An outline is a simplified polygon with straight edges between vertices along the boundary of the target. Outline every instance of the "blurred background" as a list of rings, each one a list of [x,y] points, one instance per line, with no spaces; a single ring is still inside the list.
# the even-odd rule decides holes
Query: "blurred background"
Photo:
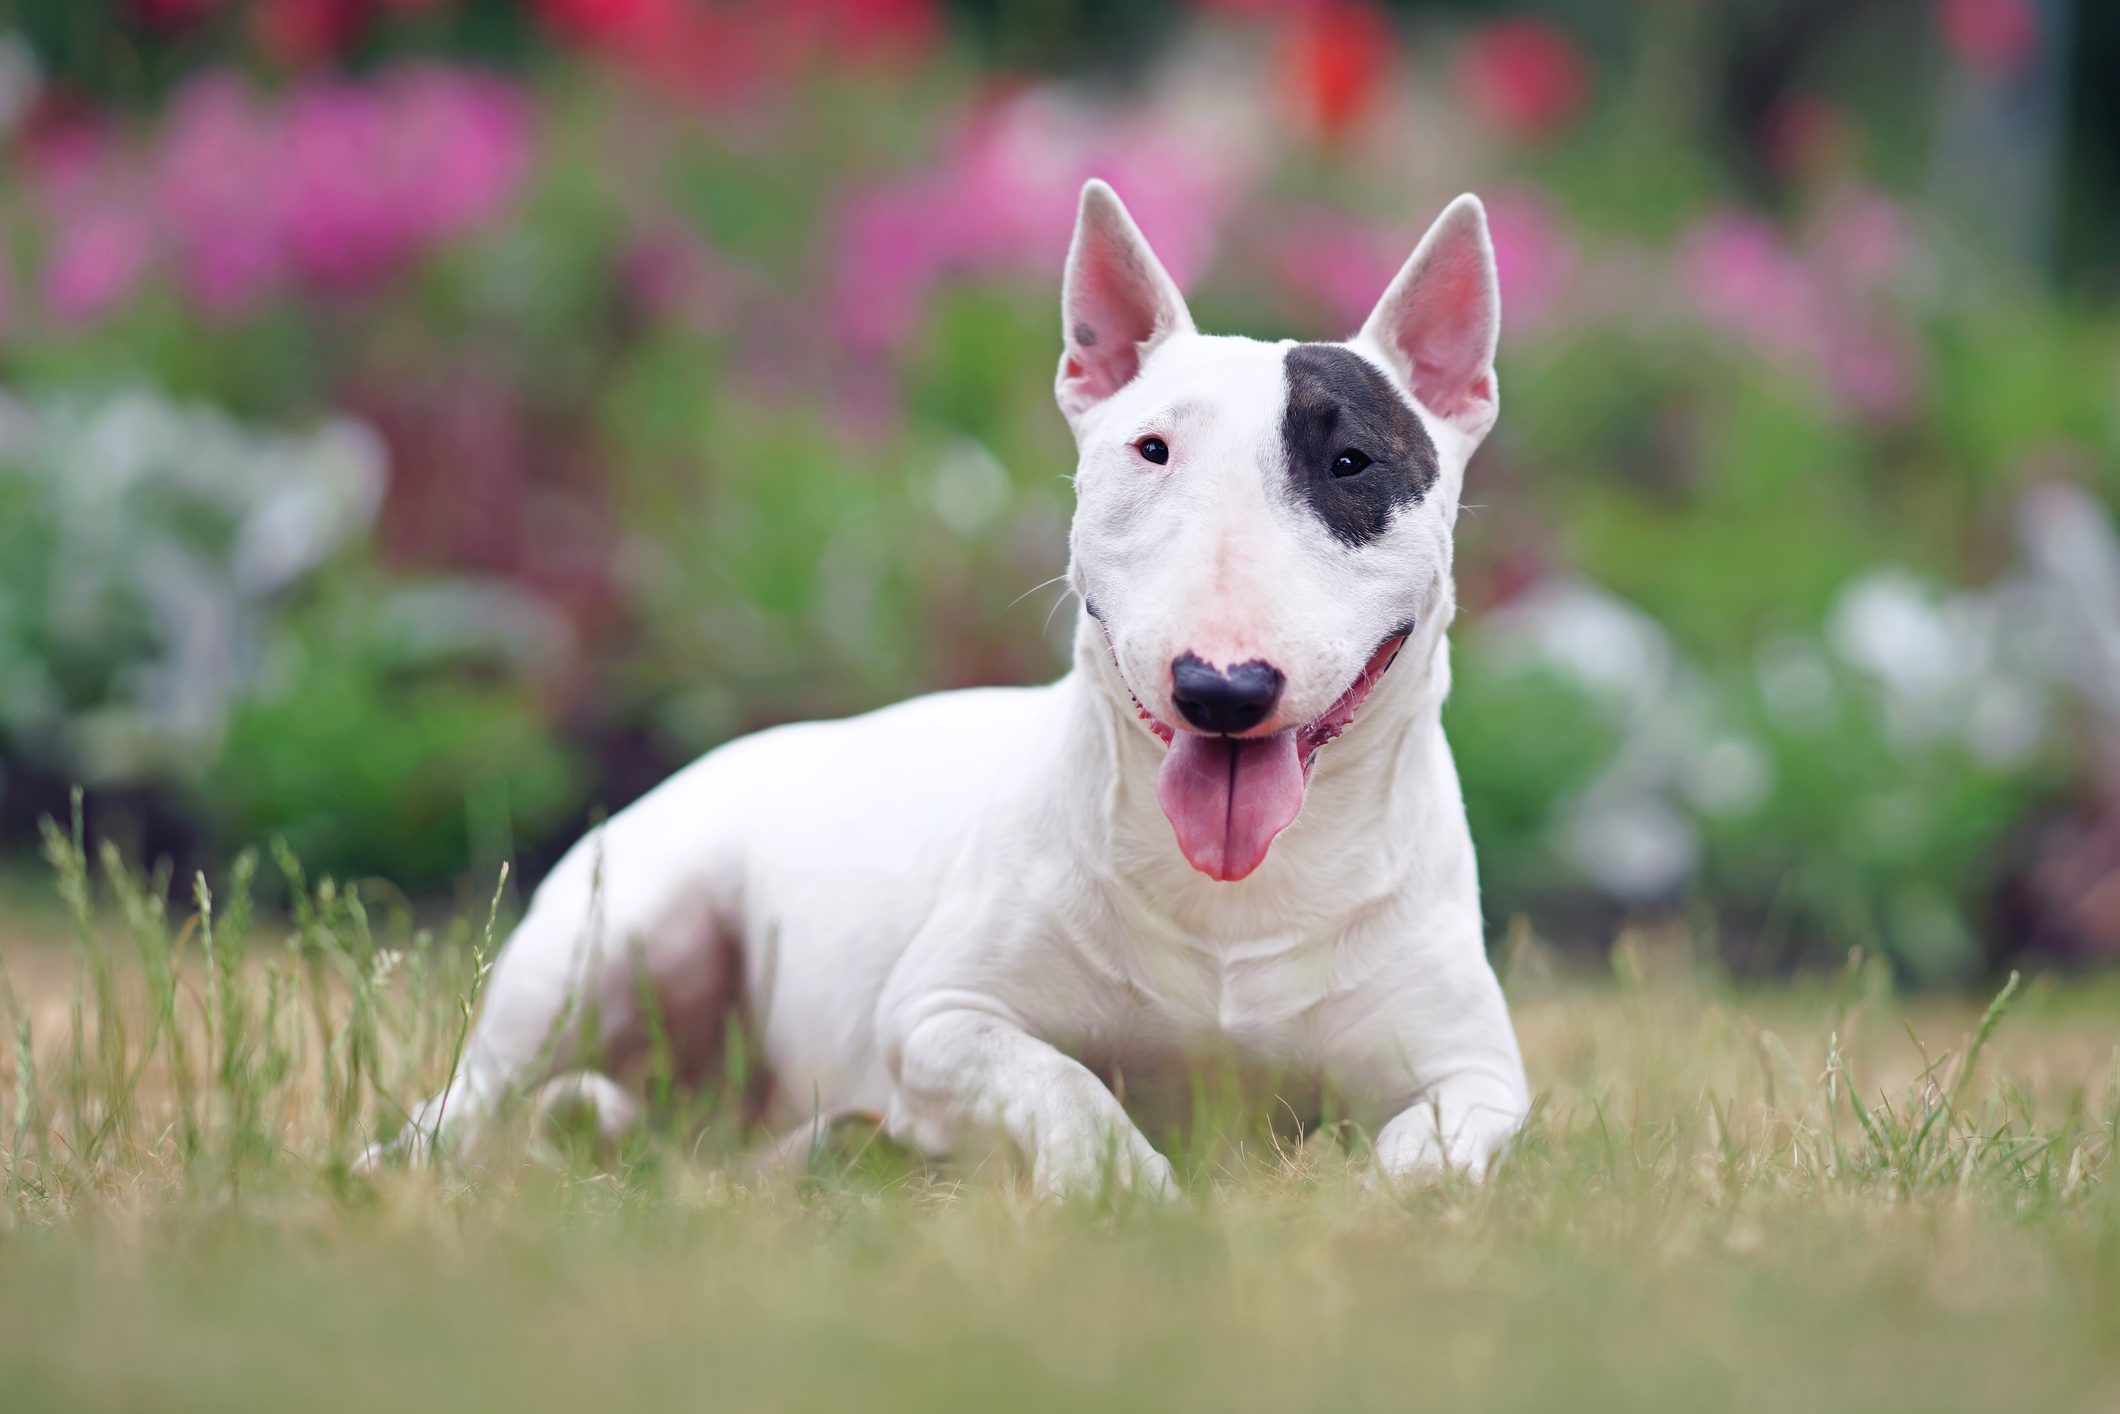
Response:
[[[0,858],[35,869],[36,821],[86,787],[92,828],[183,869],[282,834],[315,872],[389,878],[417,897],[449,897],[508,857],[531,881],[589,821],[735,733],[957,685],[1046,680],[1060,668],[1074,608],[1032,588],[1062,569],[1073,449],[1051,401],[1058,274],[1081,179],[1113,180],[1212,330],[1308,338],[1350,333],[1443,202],[1469,188],[1488,200],[1504,285],[1506,414],[1472,468],[1459,535],[1458,685],[1448,713],[1481,852],[1489,924],[1601,951],[1626,918],[1679,915],[1747,976],[1836,961],[1858,944],[1915,983],[1970,982],[2016,959],[2095,966],[2120,955],[2120,7],[2083,0],[1585,0],[1395,4],[1372,0],[724,0],[13,0],[0,35]]]

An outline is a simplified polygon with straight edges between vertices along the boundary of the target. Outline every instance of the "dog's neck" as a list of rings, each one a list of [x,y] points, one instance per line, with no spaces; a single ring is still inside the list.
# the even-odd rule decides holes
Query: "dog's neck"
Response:
[[[1347,731],[1319,750],[1300,819],[1276,841],[1264,864],[1249,878],[1232,883],[1212,881],[1186,864],[1156,797],[1156,780],[1166,754],[1119,672],[1102,627],[1086,612],[1079,612],[1071,673],[1062,688],[1072,695],[1063,761],[1064,791],[1076,804],[1078,863],[1195,937],[1234,941],[1302,935],[1368,906],[1401,883],[1433,799],[1437,765],[1449,772],[1439,713],[1450,683],[1447,630],[1454,611],[1454,594],[1446,581]]]

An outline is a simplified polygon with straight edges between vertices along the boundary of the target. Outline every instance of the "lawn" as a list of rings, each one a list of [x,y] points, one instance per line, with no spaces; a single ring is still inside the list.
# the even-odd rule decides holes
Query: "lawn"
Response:
[[[380,889],[302,882],[291,909],[249,913],[239,879],[216,883],[208,910],[158,906],[155,887],[53,840],[58,892],[9,895],[4,936],[10,1042],[0,1069],[0,1410],[323,1410],[392,1407],[634,1410],[832,1408],[2112,1409],[2120,1406],[2120,1199],[2109,1179],[2120,1090],[2120,992],[2075,980],[2027,976],[1998,1005],[1897,996],[1876,964],[1770,984],[1726,977],[1675,927],[1625,933],[1593,976],[1520,929],[1500,950],[1539,1103],[1525,1137],[1490,1177],[1387,1200],[1359,1188],[1359,1134],[1276,1141],[1242,1112],[1205,1112],[1177,1156],[1189,1193],[1173,1207],[1036,1205],[1003,1165],[932,1170],[860,1133],[840,1135],[796,1175],[747,1170],[713,1104],[666,1103],[667,1121],[615,1154],[530,1134],[484,1167],[352,1175],[345,1161],[445,1070],[490,925],[481,905],[456,922],[426,919]]]

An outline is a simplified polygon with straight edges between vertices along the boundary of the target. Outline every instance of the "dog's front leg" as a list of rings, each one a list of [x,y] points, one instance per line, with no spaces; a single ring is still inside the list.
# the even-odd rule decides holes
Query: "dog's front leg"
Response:
[[[1374,1076],[1393,1076],[1407,1086],[1385,1110],[1390,1117],[1376,1137],[1372,1183],[1389,1189],[1430,1182],[1447,1170],[1482,1177],[1500,1148],[1518,1131],[1529,1109],[1528,1087],[1517,1041],[1498,982],[1483,957],[1475,953],[1464,961],[1418,970],[1387,991],[1382,1047],[1370,1053]]]
[[[1043,1195],[1059,1198],[1097,1195],[1108,1190],[1135,1190],[1166,1198],[1178,1192],[1172,1168],[1135,1126],[1111,1091],[1083,1065],[999,1015],[975,1009],[955,1009],[926,1016],[910,1029],[891,1055],[896,1088],[888,1125],[893,1137],[929,1152],[964,1154],[972,1146],[999,1136],[1029,1160],[1033,1185]]]

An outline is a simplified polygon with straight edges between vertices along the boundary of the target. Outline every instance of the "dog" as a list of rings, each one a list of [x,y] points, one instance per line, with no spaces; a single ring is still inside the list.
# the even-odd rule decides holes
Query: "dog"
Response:
[[[1065,270],[1057,399],[1080,450],[1067,582],[1081,600],[1070,670],[1051,686],[942,692],[848,720],[781,726],[717,748],[591,833],[551,873],[498,958],[457,1072],[413,1117],[396,1151],[473,1141],[510,1095],[572,1096],[614,1132],[635,1120],[639,1101],[609,1074],[658,1039],[693,1075],[708,1074],[737,1023],[768,1073],[757,1118],[799,1139],[840,1115],[879,1114],[890,1136],[934,1156],[1014,1150],[1042,1195],[1176,1191],[1173,1169],[1134,1118],[1181,1111],[1203,1057],[1216,1057],[1302,1115],[1329,1103],[1374,1136],[1371,1177],[1392,1184],[1483,1170],[1527,1114],[1527,1082],[1502,992],[1485,956],[1473,844],[1440,714],[1449,686],[1453,530],[1467,461],[1496,420],[1499,292],[1483,207],[1468,194],[1445,209],[1351,341],[1270,343],[1198,333],[1182,296],[1111,187],[1085,185]]]

